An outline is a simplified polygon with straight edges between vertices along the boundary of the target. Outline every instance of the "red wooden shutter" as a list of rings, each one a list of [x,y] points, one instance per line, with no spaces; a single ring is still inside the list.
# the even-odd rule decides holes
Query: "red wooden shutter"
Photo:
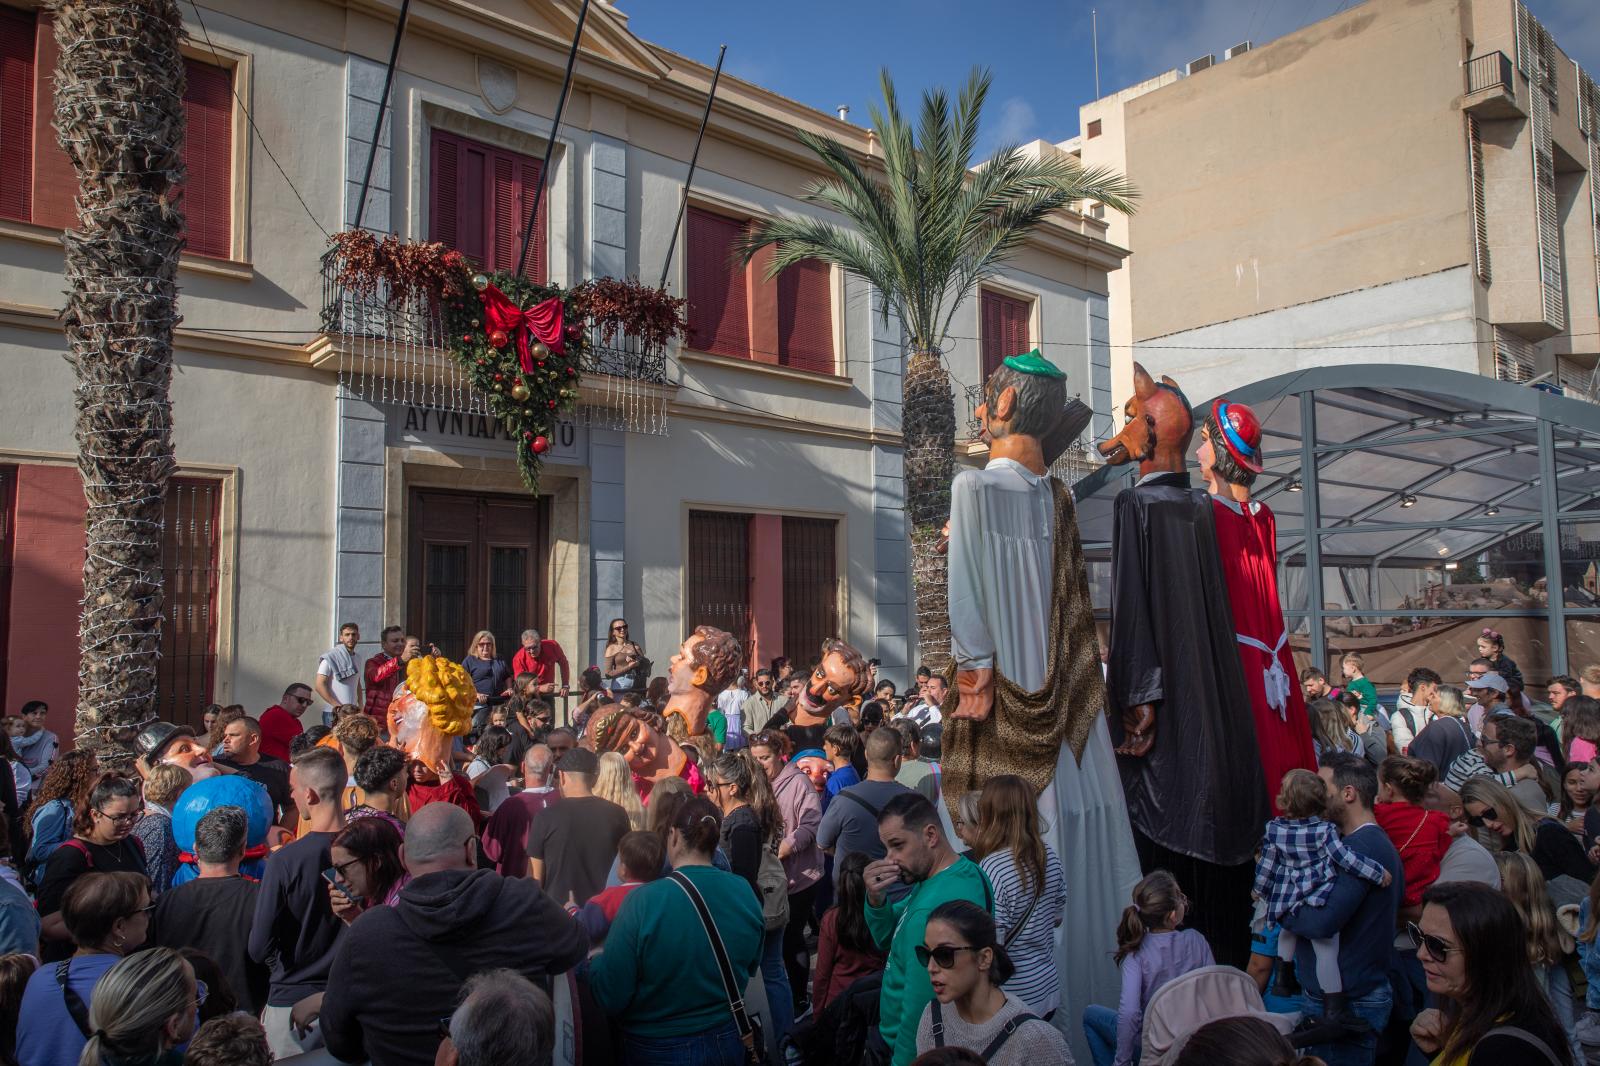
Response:
[[[785,269],[777,278],[778,340],[778,361],[781,366],[833,375],[836,371],[831,301],[832,291],[830,267],[819,260],[807,260]]]
[[[23,221],[30,221],[32,197],[35,21],[33,14],[0,6],[0,216]]]
[[[185,59],[187,86],[183,99],[187,130],[182,156],[188,174],[181,193],[181,205],[185,218],[186,250],[195,254],[224,259],[231,257],[232,167],[232,69],[192,59]]]
[[[515,270],[521,250],[524,226],[538,183],[540,164],[529,157],[503,150],[491,150],[491,165],[489,199],[493,208],[489,236],[492,249],[491,269],[511,272]],[[541,285],[546,279],[546,226],[548,189],[539,205],[539,218],[534,221],[534,238],[523,275]]]
[[[701,351],[740,358],[750,358],[747,288],[744,269],[735,265],[732,258],[736,241],[745,229],[743,222],[691,207],[688,212],[686,251],[687,293],[689,304],[689,342],[691,347]]]
[[[480,266],[487,266],[488,248],[485,243],[485,198],[489,195],[487,150],[482,146],[439,129],[432,132],[432,167],[430,191],[430,239],[454,248]]]
[[[220,575],[219,561],[221,482],[211,479],[175,477],[169,482],[164,509],[162,562],[163,586],[161,649],[157,680],[158,713],[164,720],[200,727],[204,707],[212,701],[218,626],[217,599]]]
[[[430,191],[430,240],[459,249],[458,213],[457,208],[459,186],[459,152],[456,139],[440,130],[433,130],[431,136]]]
[[[78,176],[67,154],[58,144],[53,123],[55,100],[53,83],[59,52],[53,33],[53,17],[42,11],[37,19],[33,126],[33,199],[31,221],[40,225],[58,229],[73,228],[78,224],[74,200],[78,191]]]
[[[544,285],[548,276],[548,229],[547,225],[550,191],[547,187],[539,197],[538,217],[533,220],[534,234],[525,271],[527,278]],[[541,164],[527,157],[516,156],[519,191],[516,222],[518,250],[520,251],[521,229],[526,222],[540,178]],[[507,269],[512,269],[515,264],[508,264]]]
[[[838,634],[838,576],[836,560],[837,520],[783,516],[782,521],[782,558],[784,654],[796,662],[810,662],[816,657],[823,641]]]
[[[1023,353],[1031,349],[1029,322],[1031,306],[1028,302],[1011,298],[993,292],[983,291],[980,302],[980,340],[983,374],[985,381],[1005,358]]]

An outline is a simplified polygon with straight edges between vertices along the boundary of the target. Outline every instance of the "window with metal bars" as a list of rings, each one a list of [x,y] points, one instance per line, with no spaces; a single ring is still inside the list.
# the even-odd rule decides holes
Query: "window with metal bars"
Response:
[[[782,519],[782,578],[783,582],[784,654],[798,665],[814,662],[824,639],[839,637],[836,547],[837,520],[786,516]]]
[[[743,513],[690,510],[689,519],[684,611],[687,632],[700,625],[709,625],[729,632],[738,639],[747,658],[752,647],[749,556],[751,516]]]
[[[1496,379],[1517,383],[1527,382],[1533,378],[1535,373],[1534,346],[1532,342],[1500,326],[1494,326],[1493,339]]]
[[[220,579],[220,534],[219,523],[222,483],[216,479],[173,478],[168,487],[164,510],[162,559],[163,585],[161,652],[157,673],[158,716],[167,721],[199,727],[204,707],[213,700],[218,623],[217,596]]]
[[[1483,151],[1479,126],[1476,117],[1470,113],[1465,116],[1468,149],[1474,247],[1476,273],[1480,280],[1486,283],[1491,280],[1490,257],[1487,239],[1487,230]]]

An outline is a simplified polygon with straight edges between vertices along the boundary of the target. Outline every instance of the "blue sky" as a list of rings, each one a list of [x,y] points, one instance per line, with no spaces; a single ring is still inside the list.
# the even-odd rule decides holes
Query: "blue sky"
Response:
[[[619,0],[636,34],[711,65],[721,42],[729,46],[725,70],[823,110],[850,104],[852,122],[868,123],[867,105],[878,98],[878,70],[886,65],[894,76],[904,105],[914,108],[923,88],[937,83],[956,89],[974,64],[992,69],[995,81],[985,114],[983,148],[1040,137],[1056,142],[1078,133],[1077,107],[1096,97],[1090,26],[1090,8],[1098,9],[1101,92],[1105,95],[1200,56],[1249,40],[1262,44],[1354,4],[1354,0],[925,0],[811,0],[785,3],[769,0]],[[1528,0],[1560,46],[1588,70],[1600,73],[1600,0]]]

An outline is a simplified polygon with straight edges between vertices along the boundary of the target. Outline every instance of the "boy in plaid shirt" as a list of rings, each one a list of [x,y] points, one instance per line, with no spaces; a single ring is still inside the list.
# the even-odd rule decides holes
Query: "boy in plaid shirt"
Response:
[[[1308,770],[1296,769],[1285,773],[1276,806],[1285,814],[1268,823],[1253,886],[1253,896],[1264,905],[1265,921],[1276,923],[1302,906],[1318,907],[1326,903],[1340,869],[1381,886],[1388,886],[1392,875],[1382,865],[1355,852],[1341,842],[1339,829],[1326,819],[1327,794],[1323,779]],[[1339,939],[1338,935],[1313,940],[1317,980],[1328,1000],[1329,1014],[1339,1013],[1336,1003],[1342,1000],[1343,981],[1338,967]],[[1279,929],[1278,957],[1292,963],[1299,938],[1287,929]]]

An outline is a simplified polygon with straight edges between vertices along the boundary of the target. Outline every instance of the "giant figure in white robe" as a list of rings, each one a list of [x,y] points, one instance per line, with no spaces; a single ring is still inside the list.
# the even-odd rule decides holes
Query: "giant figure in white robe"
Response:
[[[984,469],[963,471],[954,480],[949,537],[949,610],[959,703],[945,722],[943,788],[951,801],[995,774],[1016,773],[1040,787],[1039,810],[1066,874],[1067,909],[1056,948],[1063,998],[1055,1022],[1071,1040],[1079,1061],[1090,1061],[1078,1020],[1087,1004],[1117,1005],[1120,977],[1111,960],[1117,923],[1141,874],[1105,716],[1098,644],[1070,490],[1047,473],[1048,459],[1060,453],[1063,434],[1074,436],[1062,372],[1035,352],[1007,359],[989,378],[978,414],[992,455]]]

